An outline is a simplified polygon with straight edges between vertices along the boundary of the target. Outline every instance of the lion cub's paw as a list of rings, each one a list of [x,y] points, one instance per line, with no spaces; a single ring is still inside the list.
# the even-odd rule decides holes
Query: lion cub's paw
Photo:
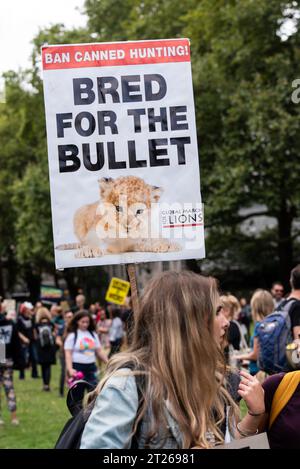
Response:
[[[180,251],[182,250],[182,246],[180,244],[172,242],[170,242],[168,246],[168,251],[171,252]]]
[[[160,241],[153,242],[152,245],[152,251],[155,252],[168,252],[179,251],[182,249],[180,245],[167,240],[158,240]]]
[[[76,258],[89,258],[102,257],[103,253],[103,251],[99,248],[95,248],[87,246],[83,246],[85,247],[80,248],[75,255]]]

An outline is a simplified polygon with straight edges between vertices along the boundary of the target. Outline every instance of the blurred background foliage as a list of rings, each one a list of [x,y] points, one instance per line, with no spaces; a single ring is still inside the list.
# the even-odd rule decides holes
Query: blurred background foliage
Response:
[[[0,104],[0,295],[7,288],[10,292],[21,278],[32,292],[39,282],[43,272],[51,273],[56,278],[64,276],[72,294],[78,282],[83,286],[102,269],[68,269],[59,275],[54,268],[43,90],[40,68],[40,46],[46,43],[53,44],[189,37],[191,44],[194,90],[201,171],[202,196],[205,208],[207,260],[187,263],[189,267],[216,275],[220,278],[225,288],[242,289],[269,285],[272,280],[281,279],[287,284],[290,269],[300,258],[299,239],[300,227],[300,134],[298,130],[300,106],[292,102],[292,82],[300,76],[300,58],[299,3],[275,0],[174,0],[85,0],[85,11],[88,20],[85,28],[69,30],[62,24],[53,25],[32,39],[32,68],[17,73],[9,71],[5,74],[5,102]],[[262,224],[258,220],[272,220]],[[4,272],[8,280],[4,286]]]

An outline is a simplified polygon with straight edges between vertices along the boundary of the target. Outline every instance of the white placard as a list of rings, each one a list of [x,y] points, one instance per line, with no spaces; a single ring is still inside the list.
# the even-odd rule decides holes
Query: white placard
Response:
[[[205,257],[203,215],[200,191],[200,180],[189,43],[187,39],[50,46],[42,47],[44,91],[46,114],[53,229],[56,268],[81,266],[201,258]]]

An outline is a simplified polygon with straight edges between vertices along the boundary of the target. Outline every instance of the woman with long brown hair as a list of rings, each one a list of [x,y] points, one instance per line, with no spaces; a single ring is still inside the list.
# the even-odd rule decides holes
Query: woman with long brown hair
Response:
[[[109,362],[105,376],[93,393],[89,395],[89,406],[93,405],[93,409],[85,427],[81,441],[81,448],[128,448],[134,446],[141,448],[208,448],[225,441],[226,428],[239,437],[256,433],[256,415],[264,411],[263,392],[254,378],[247,376],[241,385],[238,380],[229,380],[223,360],[220,341],[228,324],[226,320],[216,316],[219,305],[219,296],[215,279],[198,276],[191,272],[165,272],[153,278],[146,287],[136,316],[131,345],[127,351],[114,356]],[[237,432],[234,420],[238,418],[238,407],[236,403],[239,394],[244,397],[254,416],[247,416],[245,421],[239,423]]]
[[[76,378],[77,373],[80,372],[84,375],[84,380],[92,386],[96,387],[98,381],[97,378],[97,369],[96,360],[107,362],[107,356],[103,351],[98,337],[93,319],[88,311],[83,310],[76,313],[70,321],[67,328],[68,335],[65,340],[64,345],[66,367],[67,375],[71,378]]]

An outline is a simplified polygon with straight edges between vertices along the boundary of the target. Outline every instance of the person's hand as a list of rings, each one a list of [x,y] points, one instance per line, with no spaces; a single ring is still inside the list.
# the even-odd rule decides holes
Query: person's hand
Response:
[[[25,345],[29,345],[30,344],[30,340],[28,338],[24,337],[23,341]]]
[[[243,355],[242,355],[236,354],[238,355],[234,355],[234,358],[241,361],[242,359],[243,361]]]
[[[238,393],[244,400],[251,415],[252,414],[257,414],[257,415],[265,413],[264,394],[264,390],[259,382],[256,377],[252,376],[245,371],[240,371],[241,381],[239,385]]]
[[[68,374],[70,378],[75,377],[77,373],[78,372],[74,369],[70,369],[69,371],[68,369]]]

